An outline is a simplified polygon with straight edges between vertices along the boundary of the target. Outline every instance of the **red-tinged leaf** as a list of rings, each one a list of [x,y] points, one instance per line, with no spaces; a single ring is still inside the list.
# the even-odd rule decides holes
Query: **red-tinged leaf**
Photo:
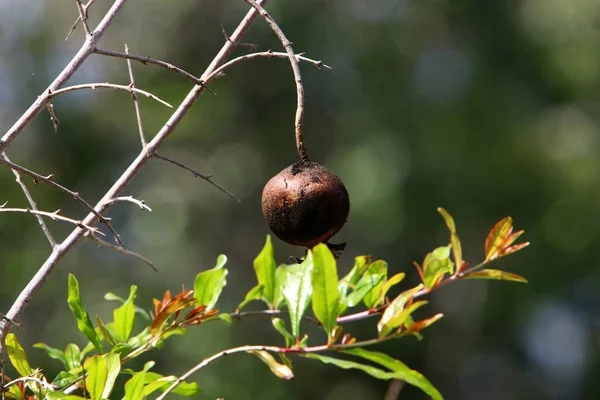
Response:
[[[154,298],[155,310],[156,315],[154,318],[151,328],[152,333],[154,333],[161,328],[168,318],[175,314],[177,315],[182,310],[193,305],[197,301],[192,296],[193,290],[185,290],[171,298],[170,291],[166,292],[162,302]]]
[[[506,217],[494,225],[488,234],[485,243],[485,251],[486,257],[485,261],[491,261],[499,256],[504,244],[511,234],[513,229],[512,224],[513,222],[511,217]]]
[[[454,270],[454,264],[449,258],[451,249],[451,245],[439,247],[427,254],[423,262],[423,282],[427,288],[433,288],[441,281],[446,273],[452,274]]]
[[[516,252],[528,246],[529,246],[530,243],[529,242],[526,242],[518,244],[505,248],[504,251],[502,253],[503,256],[506,255]]]
[[[518,282],[527,283],[527,280],[523,277],[517,274],[499,270],[491,269],[484,269],[482,270],[476,271],[464,276],[464,278],[475,279],[481,279],[500,280],[513,281]]]
[[[462,251],[462,247],[461,243],[457,234],[456,227],[453,218],[446,210],[442,208],[438,208],[438,212],[442,215],[451,234],[450,241],[451,242],[454,259],[457,268],[460,268],[463,264]]]
[[[417,292],[423,288],[422,283],[416,287],[408,290],[400,294],[391,302],[383,313],[377,325],[377,329],[380,337],[385,336],[394,329],[402,325],[406,320],[406,316],[410,315],[410,313],[402,314],[405,309],[405,307],[412,299]]]
[[[413,264],[416,268],[418,273],[421,280],[422,282],[424,279],[424,277],[422,267],[415,261],[414,260]]]
[[[523,230],[521,230],[517,232],[514,232],[508,236],[504,243],[503,242],[503,247],[506,248],[516,241],[525,231]]]
[[[422,320],[415,322],[413,322],[407,327],[406,332],[410,334],[413,334],[419,332],[424,329],[428,327],[443,317],[443,313],[438,313],[432,317]]]

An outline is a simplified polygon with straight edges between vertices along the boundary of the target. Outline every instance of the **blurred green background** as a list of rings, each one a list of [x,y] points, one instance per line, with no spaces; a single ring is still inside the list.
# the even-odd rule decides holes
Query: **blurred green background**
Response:
[[[412,0],[270,1],[267,6],[297,50],[331,65],[332,71],[301,65],[307,98],[305,136],[310,156],[333,170],[344,180],[351,197],[351,215],[336,240],[349,242],[339,263],[340,275],[349,270],[356,255],[368,254],[388,260],[391,273],[407,271],[405,287],[418,281],[412,262],[448,240],[448,233],[435,207],[443,206],[454,215],[468,261],[482,260],[484,235],[498,219],[510,214],[532,246],[494,266],[524,275],[531,283],[460,282],[434,292],[419,317],[442,311],[446,317],[426,331],[423,342],[408,338],[377,347],[424,373],[448,399],[596,399],[600,397],[600,272],[597,265],[600,224],[600,3],[596,0]],[[102,299],[108,290],[126,296],[130,284],[139,285],[138,304],[151,309],[151,298],[192,285],[195,273],[213,266],[218,254],[227,254],[230,273],[220,309],[231,312],[255,283],[252,263],[268,232],[260,211],[261,188],[270,177],[296,160],[293,133],[295,89],[288,61],[261,59],[237,65],[210,86],[218,95],[205,93],[161,149],[162,153],[209,175],[243,201],[239,204],[185,171],[154,159],[124,193],[146,201],[153,211],[149,214],[128,203],[117,203],[108,213],[127,246],[153,260],[160,269],[157,274],[139,261],[82,240],[59,265],[26,310],[19,338],[28,347],[40,340],[61,349],[70,341],[85,345],[66,304],[67,273],[78,276],[89,311],[109,320],[113,305]],[[56,181],[76,191],[94,204],[140,151],[133,104],[126,93],[100,90],[67,94],[53,101],[61,126],[56,134],[45,111],[15,142],[8,152],[13,161],[44,174],[54,173]],[[74,1],[0,1],[0,132],[5,132],[74,55],[84,38],[80,27],[66,43],[63,39],[77,14]],[[199,76],[223,44],[222,26],[231,33],[248,8],[242,0],[129,1],[99,44],[101,48],[121,51],[126,42],[133,53],[166,60]],[[257,358],[241,355],[222,359],[193,377],[204,390],[199,399],[383,399],[388,385],[355,371],[344,371],[312,361],[297,360],[294,381],[278,381]],[[246,344],[282,344],[267,318],[254,318],[228,325],[213,323],[191,329],[185,337],[168,341],[164,351],[151,354],[160,372],[180,374],[205,357],[226,348]],[[0,311],[4,312],[51,251],[35,219],[24,214],[0,214]],[[138,86],[178,105],[192,85],[166,69],[133,63]],[[71,81],[129,83],[125,61],[92,55]],[[81,219],[87,211],[60,192],[26,179],[41,208]],[[161,127],[172,111],[144,97],[141,101],[145,132],[151,137]],[[10,171],[0,169],[0,203],[25,208],[25,200]],[[244,39],[264,50],[282,47],[263,20],[257,20]],[[60,365],[30,348],[31,361],[52,376]],[[360,338],[374,335],[374,319],[346,328]],[[278,262],[303,251],[275,240]],[[90,18],[93,27],[112,3],[104,0],[91,7]],[[65,238],[72,226],[50,222],[56,238]],[[400,399],[424,399],[422,392],[406,386]],[[309,327],[312,344],[321,344],[324,334]]]

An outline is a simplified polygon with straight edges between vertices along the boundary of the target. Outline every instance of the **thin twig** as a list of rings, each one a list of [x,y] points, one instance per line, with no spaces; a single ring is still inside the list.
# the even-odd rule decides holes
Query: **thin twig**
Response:
[[[131,196],[120,196],[122,197],[117,197],[112,199],[107,202],[107,205],[114,204],[112,203],[119,202],[128,202],[133,203],[137,205],[142,209],[150,212],[153,210],[148,206],[147,206],[144,200],[139,200]]]
[[[267,58],[289,58],[288,53],[278,52],[273,52],[269,50],[269,51],[246,54],[233,59],[224,64],[216,70],[211,74],[211,79],[219,76],[227,69],[236,64],[240,62],[262,57]],[[314,65],[318,68],[322,68],[331,69],[331,67],[325,64],[321,61],[317,61],[303,56],[304,55],[296,54],[295,56],[297,60],[306,62],[310,63]]]
[[[91,33],[88,25],[88,21],[87,8],[86,8],[81,4],[81,0],[75,0],[78,9],[79,15],[79,17],[82,23],[86,36],[89,36]]]
[[[241,46],[245,47],[249,47],[251,51],[255,50],[258,46],[258,45],[250,43],[234,42],[231,38],[227,33],[223,25],[221,23],[221,29],[224,37],[226,41],[230,41],[235,47],[241,47]]]
[[[8,318],[2,313],[0,313],[0,320],[6,321],[7,322],[18,329],[22,329],[24,324],[18,323]],[[0,357],[2,364],[4,361],[3,357]],[[4,368],[2,368],[2,371],[4,371]],[[1,375],[4,377],[2,373]]]
[[[25,382],[29,381],[37,383],[43,387],[48,390],[54,390],[56,387],[50,383],[47,382],[37,378],[31,376],[27,376],[25,377],[21,377],[13,380],[5,384],[2,388],[3,391],[7,390],[10,387],[21,382]]]
[[[60,122],[57,117],[55,113],[53,104],[52,103],[48,103],[47,106],[46,106],[50,115],[51,123],[52,121],[52,123],[56,134],[58,131],[58,129]]]
[[[205,359],[175,380],[170,387],[165,390],[161,395],[156,398],[156,400],[162,400],[179,385],[196,372],[212,363],[213,361],[231,354],[243,352],[247,353],[253,351],[266,351],[278,353],[283,349],[273,346],[251,345],[247,345],[222,351],[211,356]]]
[[[108,248],[122,254],[134,257],[142,261],[149,266],[155,271],[158,271],[158,269],[154,263],[149,259],[136,252],[117,246],[100,238],[92,234],[86,234],[85,237],[90,239],[94,241],[100,245]]]
[[[277,36],[288,54],[295,80],[297,95],[297,106],[295,120],[295,135],[297,151],[301,160],[308,160],[308,157],[304,143],[303,136],[304,112],[304,90],[299,65],[290,41],[286,37],[275,21],[259,3],[253,0],[244,0],[250,5],[258,11]]]
[[[69,39],[70,35],[74,32],[78,24],[82,19],[81,18],[81,12],[80,15],[73,24],[65,38],[65,41]],[[89,6],[90,7],[96,0],[89,0],[87,4],[83,5],[83,8],[84,14],[87,18]]]
[[[91,224],[97,218],[97,214],[104,213],[109,207],[106,203],[120,194],[128,185],[163,142],[174,130],[181,120],[204,91],[204,86],[196,85],[189,93],[159,131],[148,144],[146,149],[141,151],[138,155],[97,204],[95,209],[82,221],[87,224]],[[62,243],[58,244],[50,255],[21,292],[12,305],[6,316],[12,320],[18,319],[34,295],[43,285],[57,264],[81,238],[85,231],[76,228]],[[63,85],[93,50],[95,46],[95,41],[104,31],[116,13],[122,6],[126,0],[117,0],[99,26],[89,38],[74,58],[54,82],[50,85],[49,89],[54,90]],[[3,137],[0,143],[0,151],[10,144],[45,106],[49,100],[45,91]],[[207,68],[201,78],[204,82],[208,76],[225,61],[234,48],[230,41],[226,41],[221,49]],[[238,41],[247,31],[258,15],[255,9],[250,9],[231,36],[233,41]],[[5,321],[0,321],[0,354],[3,346],[3,340],[11,325]]]
[[[259,311],[237,311],[233,313],[229,314],[232,319],[237,319],[239,320],[244,317],[261,316],[268,316],[270,317],[282,315],[289,315],[289,311],[285,310],[261,310]],[[312,317],[307,315],[303,315],[302,318],[303,319],[314,324],[318,326],[322,325],[318,320]]]
[[[163,160],[173,164],[190,172],[196,177],[198,177],[208,182],[215,187],[233,199],[240,203],[242,201],[233,194],[211,180],[211,175],[202,174],[193,169],[186,166],[186,165],[179,162],[171,159],[162,155],[157,152],[153,152],[155,157]]]
[[[103,88],[123,90],[133,94],[138,93],[143,95],[149,98],[159,102],[169,107],[169,108],[173,108],[173,106],[167,102],[148,92],[131,86],[132,85],[121,85],[109,83],[89,83],[85,84],[75,85],[52,91],[48,93],[49,97],[52,98],[59,96],[61,94],[73,91],[81,90],[86,89],[90,89],[94,90],[98,88]]]
[[[137,61],[145,65],[152,64],[163,67],[175,72],[196,84],[202,86],[211,93],[216,95],[216,93],[206,86],[206,84],[203,80],[180,68],[170,63],[155,59],[148,56],[142,56],[119,52],[101,49],[96,48],[94,51],[96,54]]]
[[[43,176],[19,165],[2,158],[0,158],[0,164],[17,171],[32,177],[36,181],[41,181],[69,195],[70,197],[84,205],[90,212],[93,216],[91,219],[89,215],[82,223],[84,225],[91,225],[96,218],[109,229],[115,238],[116,241],[123,247],[125,247],[118,234],[109,222],[107,218],[97,211],[76,192],[70,190],[52,180],[53,175]]]
[[[63,216],[59,214],[60,210],[57,210],[53,212],[49,212],[37,210],[18,208],[8,208],[4,206],[6,203],[4,205],[0,205],[0,212],[4,212],[23,213],[29,214],[37,216],[44,216],[56,221],[56,220],[66,222],[77,226],[90,232],[105,235],[96,228],[82,223],[82,221],[75,220],[71,218]]]
[[[4,151],[10,144],[33,120],[46,106],[50,100],[50,93],[60,88],[67,82],[94,50],[97,42],[103,35],[110,24],[118,12],[128,0],[115,0],[113,4],[92,34],[87,36],[85,41],[80,49],[68,64],[42,94],[38,96],[34,102],[2,137],[0,140],[0,152]]]
[[[146,145],[146,140],[144,134],[142,121],[139,103],[137,95],[132,91],[132,99],[133,99],[138,129],[142,146],[144,149]],[[136,85],[134,77],[131,61],[129,58],[126,60],[130,79],[130,85],[133,89]],[[129,55],[129,49],[127,44],[125,44],[125,53]]]
[[[39,210],[37,204],[33,198],[27,187],[23,181],[18,171],[12,170],[17,182],[21,188],[30,205],[32,210],[37,211]],[[45,222],[41,215],[36,215],[36,218],[45,236],[50,244],[53,249],[57,244]],[[1,155],[2,158],[10,162],[10,160],[4,151]]]

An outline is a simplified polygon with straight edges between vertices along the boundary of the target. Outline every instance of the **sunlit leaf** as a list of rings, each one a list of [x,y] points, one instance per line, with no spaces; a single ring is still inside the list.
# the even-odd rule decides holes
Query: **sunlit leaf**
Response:
[[[172,376],[166,376],[166,377],[154,372],[146,372],[144,379],[143,397],[147,396],[157,390],[165,391],[172,383],[176,381],[178,377]],[[199,386],[195,383],[184,382],[179,383],[178,385],[171,393],[188,397],[193,396],[200,392]]]
[[[355,369],[360,370],[375,378],[383,380],[388,380],[393,378],[393,374],[384,370],[375,367],[370,365],[363,364],[353,361],[330,357],[319,354],[313,353],[302,354],[304,357],[318,360],[326,364],[331,364],[340,368],[345,369]]]
[[[432,317],[422,320],[416,322],[412,321],[410,324],[406,323],[407,329],[406,327],[406,332],[410,334],[415,334],[428,327],[443,317],[443,314],[439,313]]]
[[[300,264],[282,266],[279,268],[285,276],[281,289],[282,294],[285,300],[290,316],[292,335],[297,339],[300,335],[300,324],[303,316],[309,304],[312,293],[312,283],[313,259],[312,252],[309,251],[304,261]]]
[[[291,347],[295,342],[295,338],[287,329],[285,325],[285,321],[283,319],[277,318],[273,318],[272,320],[272,324],[275,329],[281,334],[285,341],[286,345],[286,347]]]
[[[277,377],[281,379],[288,380],[292,379],[294,376],[293,372],[288,365],[280,363],[269,353],[265,351],[249,351],[256,356],[267,365],[273,374]]]
[[[237,309],[240,310],[246,305],[250,302],[256,300],[260,300],[263,296],[263,286],[259,284],[250,290],[246,295],[245,299],[238,305]]]
[[[442,215],[449,230],[451,235],[450,240],[454,257],[454,260],[457,268],[460,269],[463,263],[462,252],[462,246],[459,238],[457,234],[455,223],[452,216],[443,208],[438,208],[438,212]]]
[[[387,274],[386,270],[374,268],[370,266],[360,279],[356,284],[353,291],[342,299],[343,308],[342,313],[346,307],[353,307],[359,304],[370,291],[377,287],[383,287],[378,284],[384,280],[385,280]],[[378,265],[377,263],[373,263],[372,266]]]
[[[406,304],[410,301],[417,292],[423,288],[422,284],[419,285],[400,294],[390,303],[383,313],[377,325],[377,329],[380,337],[384,337],[392,330],[402,325],[406,320],[406,316],[411,314],[409,313],[404,313]]]
[[[75,395],[70,395],[60,392],[51,392],[46,395],[46,399],[49,400],[84,400],[87,398],[79,396]]]
[[[76,344],[70,343],[66,346],[65,353],[64,352],[68,370],[72,370],[81,366],[81,362],[82,358],[81,353],[79,348]]]
[[[312,251],[313,261],[312,284],[313,288],[312,303],[314,314],[322,324],[325,331],[329,338],[337,323],[337,319],[340,308],[339,299],[337,268],[335,258],[329,249],[326,244],[321,243],[314,247]]]
[[[405,273],[397,273],[388,280],[386,281],[381,290],[380,298],[379,299],[377,303],[380,304],[384,302],[386,296],[388,291],[395,285],[399,283],[404,279],[405,275]]]
[[[222,314],[218,314],[217,317],[218,318],[224,322],[229,325],[231,325],[233,321],[231,315],[226,313],[220,313]]]
[[[500,253],[505,243],[511,234],[513,229],[513,222],[511,217],[505,217],[494,225],[488,234],[485,241],[485,247],[486,261],[490,261],[500,256]]]
[[[142,400],[144,397],[144,391],[145,377],[147,373],[145,371],[141,371],[137,373],[125,383],[125,400]]]
[[[364,274],[370,274],[374,276],[383,275],[384,279],[380,280],[372,289],[373,290],[368,291],[362,300],[367,308],[372,309],[380,305],[383,300],[383,289],[386,283],[387,279],[387,274],[388,266],[386,262],[382,260],[377,260],[369,265],[367,272]]]
[[[85,381],[85,387],[89,395],[92,400],[101,400],[105,385],[107,381],[108,373],[106,359],[99,355],[97,355],[87,359],[84,364],[84,367],[87,373]]]
[[[30,375],[33,371],[27,359],[26,353],[16,337],[13,333],[9,333],[6,337],[5,342],[6,350],[10,361],[13,366],[22,377]]]
[[[367,269],[371,263],[371,256],[359,256],[355,258],[355,262],[353,267],[349,273],[343,278],[339,281],[338,288],[341,298],[345,297],[350,289],[355,287],[356,284]]]
[[[427,288],[432,288],[440,281],[445,273],[453,273],[454,264],[449,258],[451,249],[451,245],[439,247],[427,254],[423,262],[423,273],[424,283]]]
[[[150,314],[144,309],[140,307],[136,306],[134,306],[136,313],[138,314],[148,321],[152,321],[152,318]],[[118,302],[124,303],[126,300],[122,298],[111,292],[109,292],[105,294],[104,298],[105,300],[114,301],[120,301]]]
[[[137,286],[131,284],[129,295],[127,299],[119,308],[115,309],[113,313],[114,323],[114,331],[117,340],[121,342],[127,342],[133,330],[135,319],[135,309],[134,302],[137,292]]]
[[[79,375],[71,373],[72,372],[61,371],[57,376],[51,383],[57,387],[65,387],[71,384],[80,377],[79,376]]]
[[[206,305],[206,309],[209,310],[213,308],[218,300],[226,283],[226,278],[228,273],[227,269],[223,268],[227,261],[227,257],[222,254],[218,256],[216,265],[213,269],[201,272],[196,276],[194,286],[194,296],[197,300],[196,305]]]
[[[464,278],[475,279],[501,280],[518,282],[527,283],[526,278],[514,273],[493,269],[484,269],[478,271],[472,272],[464,276]]]
[[[262,250],[253,263],[256,275],[259,285],[262,285],[262,296],[269,307],[273,307],[275,298],[275,288],[276,280],[275,278],[277,265],[274,256],[274,252],[270,235],[267,235],[266,242]]]
[[[98,315],[95,316],[95,317],[97,328],[100,334],[111,346],[116,346],[117,342],[107,327]]]
[[[393,378],[405,381],[409,384],[419,388],[434,400],[443,400],[443,398],[439,391],[428,381],[426,377],[416,371],[411,369],[400,361],[389,356],[385,353],[370,351],[360,348],[355,348],[344,351],[345,353],[360,357],[369,360],[385,367],[392,371]]]
[[[102,353],[102,348],[100,340],[96,333],[87,310],[80,295],[79,285],[77,280],[73,274],[69,274],[68,285],[68,296],[67,301],[70,308],[76,319],[78,328],[90,341],[94,346],[98,353]]]
[[[58,360],[68,369],[68,367],[65,359],[65,355],[63,351],[59,349],[51,347],[43,343],[37,343],[33,345],[34,348],[44,349],[50,358]]]

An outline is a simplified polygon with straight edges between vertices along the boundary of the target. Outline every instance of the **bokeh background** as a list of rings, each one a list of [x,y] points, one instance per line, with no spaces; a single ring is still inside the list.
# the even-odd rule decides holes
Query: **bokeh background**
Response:
[[[597,264],[600,228],[600,2],[594,0],[466,0],[270,1],[267,7],[299,51],[332,66],[332,71],[301,65],[307,96],[305,135],[310,156],[337,172],[351,194],[351,216],[337,238],[349,244],[339,263],[340,275],[348,271],[356,255],[368,254],[388,260],[391,272],[407,271],[405,287],[418,281],[412,263],[449,239],[436,207],[443,206],[454,215],[468,261],[481,261],[485,234],[498,219],[510,214],[532,245],[521,253],[499,261],[495,267],[525,275],[531,283],[459,282],[433,293],[422,317],[441,311],[446,317],[426,331],[424,340],[406,339],[377,347],[424,373],[448,399],[595,399],[600,397],[600,272]],[[108,213],[127,246],[153,260],[161,269],[156,273],[139,261],[82,240],[59,265],[25,311],[20,337],[33,363],[52,375],[60,365],[29,346],[40,341],[62,349],[69,341],[85,345],[66,304],[67,274],[77,275],[89,310],[109,320],[113,305],[102,299],[108,290],[125,296],[131,284],[139,285],[138,304],[150,309],[152,298],[193,285],[194,274],[213,266],[218,253],[228,255],[229,280],[221,301],[221,310],[232,312],[255,282],[251,263],[269,233],[260,213],[261,188],[270,177],[296,160],[293,133],[295,89],[288,61],[261,59],[237,65],[211,86],[219,95],[204,94],[162,148],[163,153],[209,175],[243,201],[240,205],[186,171],[153,159],[125,193],[147,201],[151,214],[127,203],[116,204]],[[67,94],[53,102],[61,126],[56,134],[45,111],[9,149],[12,160],[43,174],[54,173],[55,179],[95,203],[140,151],[133,104],[126,93],[100,90]],[[66,43],[64,38],[77,14],[74,1],[0,1],[0,132],[5,132],[72,57],[84,39],[80,27]],[[121,51],[127,42],[133,53],[164,59],[199,76],[224,42],[220,24],[230,33],[248,10],[242,0],[129,1],[101,41],[99,47]],[[257,358],[241,355],[222,359],[193,377],[203,387],[202,399],[383,399],[388,385],[362,374],[298,359],[293,382],[278,381]],[[226,324],[214,323],[191,329],[185,337],[168,341],[164,351],[149,355],[158,361],[156,371],[179,374],[210,354],[235,345],[282,343],[266,317]],[[0,214],[0,311],[5,311],[51,251],[34,218],[20,214]],[[166,69],[133,63],[138,86],[178,105],[192,85]],[[125,61],[92,55],[71,82],[129,83]],[[41,208],[81,219],[87,211],[60,192],[26,179]],[[144,97],[141,101],[145,132],[151,137],[162,126],[172,111]],[[25,200],[10,171],[0,169],[0,203],[25,208]],[[282,48],[264,21],[258,20],[244,39],[262,50]],[[277,261],[284,263],[302,251],[275,240]],[[365,339],[375,333],[375,319],[348,328]],[[98,1],[89,14],[93,27],[112,2]],[[423,399],[422,392],[405,386],[400,399]],[[58,239],[67,235],[72,226],[49,223]],[[311,343],[322,343],[324,334],[311,329]]]

